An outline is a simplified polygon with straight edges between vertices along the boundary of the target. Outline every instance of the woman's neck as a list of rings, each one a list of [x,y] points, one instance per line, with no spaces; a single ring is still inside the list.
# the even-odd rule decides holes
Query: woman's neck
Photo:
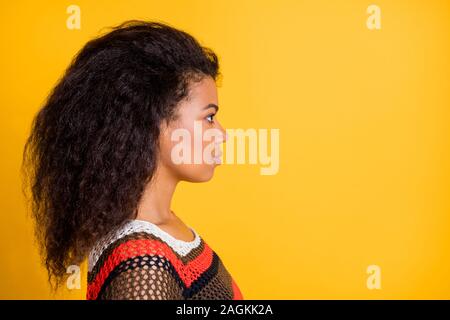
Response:
[[[138,211],[136,219],[145,220],[149,221],[155,224],[164,224],[173,220],[175,216],[171,209],[171,201],[179,180],[174,177],[164,166],[160,166],[155,172],[151,182],[148,184],[138,205]]]

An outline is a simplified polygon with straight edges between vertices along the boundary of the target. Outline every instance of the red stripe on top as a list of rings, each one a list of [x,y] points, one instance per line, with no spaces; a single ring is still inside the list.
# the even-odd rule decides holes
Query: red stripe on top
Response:
[[[130,240],[120,245],[110,254],[93,281],[88,286],[87,299],[90,300],[96,299],[103,284],[108,276],[121,262],[137,256],[146,255],[158,255],[167,258],[174,267],[176,271],[186,286],[188,287],[205,271],[211,266],[213,255],[212,249],[205,243],[203,251],[193,260],[186,264],[181,261],[167,244],[158,240],[148,239],[140,239],[136,240]]]

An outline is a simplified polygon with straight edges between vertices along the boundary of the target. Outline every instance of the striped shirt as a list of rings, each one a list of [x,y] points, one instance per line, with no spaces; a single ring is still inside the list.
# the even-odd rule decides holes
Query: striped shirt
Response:
[[[88,281],[87,300],[98,299],[169,300],[212,300],[216,299],[227,300],[239,300],[243,299],[241,292],[220,258],[194,229],[190,227],[195,239],[191,241],[183,241],[175,238],[151,222],[140,220],[128,220],[122,226],[111,232],[96,244],[90,252],[88,260]]]

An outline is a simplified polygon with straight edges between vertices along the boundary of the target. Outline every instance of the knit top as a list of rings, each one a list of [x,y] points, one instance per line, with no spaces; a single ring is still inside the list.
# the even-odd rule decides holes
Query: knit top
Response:
[[[112,231],[97,243],[90,252],[88,259],[88,276],[87,299],[92,300],[96,299],[171,300],[212,300],[216,299],[227,300],[239,300],[243,299],[241,292],[220,258],[208,245],[193,228],[189,227],[195,237],[193,241],[183,241],[175,238],[151,222],[140,220],[127,220],[123,225]]]

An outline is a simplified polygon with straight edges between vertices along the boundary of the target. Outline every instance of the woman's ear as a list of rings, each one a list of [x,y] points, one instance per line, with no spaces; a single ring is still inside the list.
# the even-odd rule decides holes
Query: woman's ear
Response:
[[[159,147],[160,151],[170,146],[171,125],[171,121],[167,119],[163,119],[160,124],[159,129]]]
[[[168,119],[163,119],[160,124],[160,134],[162,135],[166,134],[170,127],[171,121]]]

